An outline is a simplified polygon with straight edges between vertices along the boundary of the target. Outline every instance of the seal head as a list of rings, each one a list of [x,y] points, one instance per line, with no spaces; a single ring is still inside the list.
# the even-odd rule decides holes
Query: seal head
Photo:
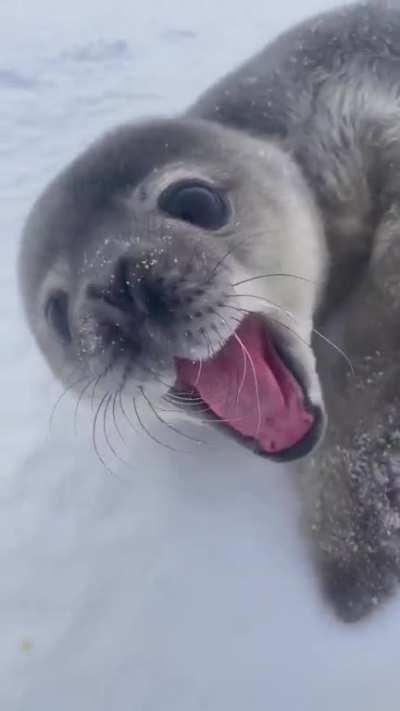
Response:
[[[325,245],[317,210],[299,168],[279,146],[203,120],[159,120],[122,126],[95,143],[60,174],[38,200],[27,220],[20,255],[19,272],[25,307],[33,333],[55,374],[70,388],[89,395],[93,384],[98,398],[117,392],[139,404],[141,399],[157,404],[162,397],[185,404],[185,409],[206,411],[209,418],[264,455],[282,459],[301,457],[314,447],[322,432],[324,419],[322,399],[311,343],[313,318],[325,272]]]

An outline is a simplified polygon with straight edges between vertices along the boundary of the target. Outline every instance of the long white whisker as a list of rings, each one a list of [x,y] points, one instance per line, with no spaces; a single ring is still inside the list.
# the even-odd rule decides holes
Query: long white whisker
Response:
[[[256,398],[258,421],[255,435],[259,434],[261,428],[262,420],[261,406],[256,371],[253,360],[250,353],[238,335],[234,332],[234,337],[238,342],[246,355],[253,373],[254,383]]]
[[[249,278],[240,281],[233,284],[232,286],[239,286],[250,282],[259,280],[267,278],[280,278],[278,277],[290,278],[300,280],[305,282],[314,284],[321,283],[310,279],[303,276],[286,273],[268,273],[270,274],[259,275]]]
[[[204,359],[200,358],[198,372],[195,380],[193,384],[195,388],[199,383],[201,378],[201,377],[203,366],[203,360]]]
[[[290,311],[269,300],[262,296],[250,294],[230,294],[225,296],[228,298],[237,297],[254,298],[263,301],[269,305],[281,311],[294,321],[297,323],[301,323],[299,319]],[[317,329],[313,327],[311,330],[322,340],[328,344],[344,359],[353,375],[355,375],[354,367],[350,358],[340,347],[323,334]],[[297,333],[287,326],[279,321],[275,321],[293,333]],[[297,334],[295,335],[310,348],[310,346]],[[251,313],[247,309],[242,310]]]
[[[154,435],[150,431],[145,425],[141,416],[138,410],[137,404],[135,398],[133,398],[133,405],[136,416],[139,423],[144,432],[148,435],[148,437],[161,446],[171,451],[179,453],[187,453],[161,441]]]
[[[139,388],[142,394],[149,407],[158,421],[164,425],[173,432],[197,444],[208,444],[203,441],[186,434],[182,432],[177,428],[164,420],[147,395],[142,387]]]

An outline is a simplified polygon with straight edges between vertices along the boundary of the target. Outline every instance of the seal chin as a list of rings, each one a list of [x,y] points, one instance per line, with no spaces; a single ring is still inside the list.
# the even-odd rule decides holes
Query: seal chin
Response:
[[[196,411],[247,447],[264,456],[279,461],[295,460],[308,455],[320,441],[324,430],[325,416],[322,404],[317,404],[311,401],[307,388],[299,373],[304,372],[304,364],[293,362],[293,354],[286,353],[284,343],[278,342],[276,333],[272,336],[266,320],[259,313],[246,316],[235,332],[213,357],[203,362],[176,359],[176,382],[170,395],[179,395],[185,409],[196,415]]]

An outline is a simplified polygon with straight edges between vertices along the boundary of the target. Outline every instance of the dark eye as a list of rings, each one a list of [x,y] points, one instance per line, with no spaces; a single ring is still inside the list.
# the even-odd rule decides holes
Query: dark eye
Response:
[[[205,229],[216,230],[222,227],[227,222],[229,213],[227,204],[220,192],[213,188],[201,183],[190,182],[176,184],[168,187],[161,195],[159,199],[159,208],[170,216],[190,223]]]
[[[72,339],[69,325],[68,312],[68,295],[64,292],[59,292],[51,296],[48,301],[45,310],[46,318],[58,337],[65,343],[70,343]]]

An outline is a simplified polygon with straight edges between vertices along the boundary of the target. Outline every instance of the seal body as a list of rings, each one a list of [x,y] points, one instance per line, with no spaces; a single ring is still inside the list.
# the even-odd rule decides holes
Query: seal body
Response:
[[[308,520],[325,590],[342,618],[353,621],[378,605],[394,587],[399,576],[400,553],[399,344],[399,299],[400,101],[400,11],[384,3],[365,3],[348,6],[307,21],[282,36],[200,98],[189,113],[256,135],[276,138],[297,161],[318,203],[329,248],[329,276],[315,324],[347,353],[351,366],[315,334],[314,343],[330,421],[323,445],[306,464],[305,486]]]
[[[400,211],[400,11],[381,4],[363,2],[312,18],[285,34],[206,93],[181,117],[118,128],[89,148],[57,177],[35,204],[25,227],[20,259],[20,279],[28,320],[55,374],[78,391],[95,383],[102,408],[128,394],[133,400],[137,416],[139,398],[154,409],[153,397],[169,395],[179,402],[203,403],[227,430],[262,453],[279,459],[309,457],[303,460],[301,483],[306,525],[324,590],[342,620],[358,620],[394,591],[400,575],[400,491],[399,330],[400,291],[398,287]]]

